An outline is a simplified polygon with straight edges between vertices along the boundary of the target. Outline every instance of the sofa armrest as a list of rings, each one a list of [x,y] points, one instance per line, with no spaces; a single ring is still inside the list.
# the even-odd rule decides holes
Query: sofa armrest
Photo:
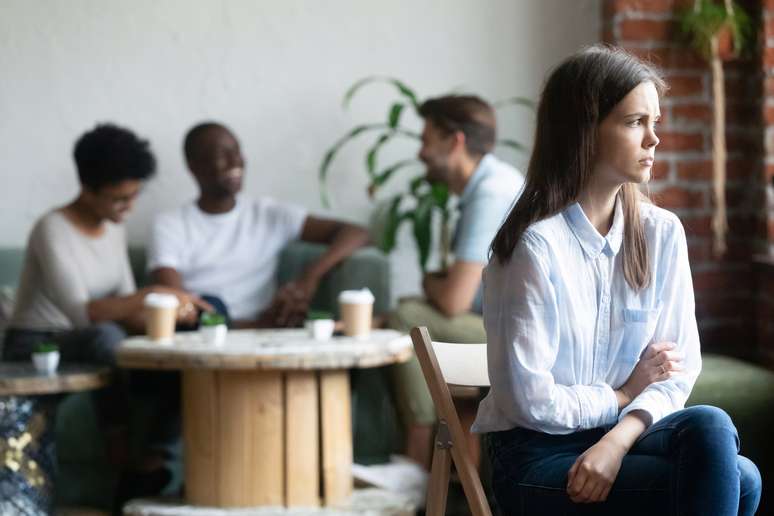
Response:
[[[312,309],[333,312],[337,318],[339,314],[337,297],[340,291],[350,289],[369,288],[375,297],[374,314],[386,313],[389,309],[390,299],[390,268],[388,259],[382,252],[375,248],[370,247],[361,249],[329,271],[323,279],[312,302]],[[278,283],[281,285],[299,276],[311,262],[317,259],[325,252],[326,246],[297,241],[288,245],[282,252],[278,272]]]

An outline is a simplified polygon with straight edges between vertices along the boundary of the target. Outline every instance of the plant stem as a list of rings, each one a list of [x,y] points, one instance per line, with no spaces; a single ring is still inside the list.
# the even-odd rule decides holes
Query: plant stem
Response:
[[[719,54],[717,33],[711,37],[710,43],[711,49],[711,61],[713,92],[713,188],[715,207],[712,220],[713,240],[713,254],[718,258],[726,252],[726,236],[728,227],[727,223],[725,195],[726,169],[725,109],[724,74],[722,62]]]

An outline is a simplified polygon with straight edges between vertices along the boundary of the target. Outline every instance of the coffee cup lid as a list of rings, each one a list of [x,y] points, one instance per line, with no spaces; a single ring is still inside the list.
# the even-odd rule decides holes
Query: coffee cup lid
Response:
[[[371,291],[367,287],[359,290],[347,290],[340,292],[338,299],[340,303],[350,303],[355,304],[374,303],[375,299]]]
[[[144,305],[148,307],[163,308],[177,308],[179,304],[178,298],[174,294],[160,293],[150,293],[144,297]]]

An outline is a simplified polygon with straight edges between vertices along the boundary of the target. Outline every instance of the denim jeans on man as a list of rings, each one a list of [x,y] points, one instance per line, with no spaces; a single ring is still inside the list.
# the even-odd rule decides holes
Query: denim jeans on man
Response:
[[[493,469],[493,487],[497,501],[506,515],[624,515],[629,516],[648,515],[754,515],[759,502],[762,486],[761,476],[756,466],[748,458],[738,455],[739,442],[736,430],[727,414],[718,408],[707,406],[694,406],[671,414],[647,429],[624,458],[620,471],[605,503],[575,504],[566,495],[567,473],[579,455],[597,442],[610,428],[599,428],[566,435],[554,435],[518,428],[512,430],[487,434]]]

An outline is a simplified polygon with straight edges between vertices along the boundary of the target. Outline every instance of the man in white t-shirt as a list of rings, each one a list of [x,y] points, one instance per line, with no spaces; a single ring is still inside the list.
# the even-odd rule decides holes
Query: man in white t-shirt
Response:
[[[305,317],[308,306],[323,275],[335,265],[369,241],[368,232],[363,228],[347,223],[309,216],[304,208],[263,197],[253,199],[240,195],[244,173],[244,163],[238,140],[227,128],[220,124],[210,122],[196,125],[188,132],[184,144],[185,159],[200,189],[199,198],[175,210],[159,214],[153,225],[148,267],[155,282],[218,298],[224,302],[235,327],[275,327],[299,325]],[[306,269],[300,277],[278,289],[275,281],[280,252],[290,241],[299,240],[329,245],[327,251]]]

